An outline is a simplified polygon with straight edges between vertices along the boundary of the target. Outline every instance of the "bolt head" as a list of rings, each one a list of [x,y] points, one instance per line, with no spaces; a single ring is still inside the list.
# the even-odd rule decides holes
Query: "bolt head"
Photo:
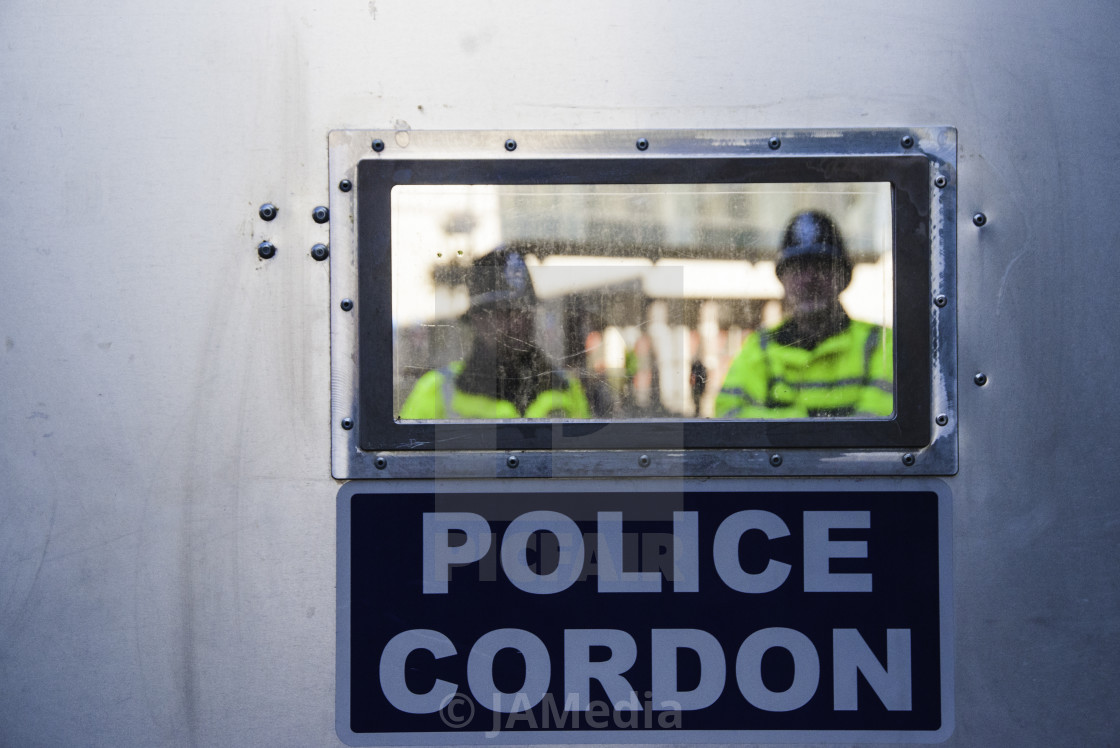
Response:
[[[259,214],[260,218],[266,221],[273,221],[277,216],[278,212],[278,208],[274,205],[270,203],[265,203],[259,207]]]
[[[340,301],[340,308],[344,311],[348,312],[352,310],[354,305],[352,300],[347,298]]]
[[[901,142],[902,147],[908,149],[912,148],[915,142],[913,136],[907,135],[902,137]]]
[[[311,249],[311,257],[317,261],[324,261],[329,255],[329,250],[327,246],[323,244],[315,244]]]
[[[948,421],[948,416],[945,414],[940,414],[935,418],[936,422],[939,426],[943,426],[947,425]]]
[[[262,241],[257,247],[258,254],[261,259],[269,259],[276,255],[276,247],[270,241]]]
[[[768,143],[770,150],[778,150],[781,146],[781,142],[780,138],[776,137],[771,137]]]
[[[384,150],[385,144],[383,140],[379,139],[374,139],[371,145],[372,149],[376,152],[380,152]]]
[[[354,423],[352,418],[347,417],[347,418],[342,419],[340,426],[345,430],[352,430]]]
[[[511,455],[507,457],[506,463],[508,467],[512,469],[519,467],[519,459],[516,455]]]
[[[327,207],[323,206],[317,206],[312,212],[312,217],[315,222],[319,224],[326,223],[329,219],[329,211]]]
[[[947,297],[944,295],[939,295],[934,298],[936,306],[944,308],[947,304]]]
[[[387,462],[386,458],[382,457],[377,457],[375,460],[375,465],[376,469],[380,470],[384,470],[387,466]]]
[[[944,188],[948,184],[948,180],[944,175],[940,175],[935,178],[934,183],[936,187],[940,188]]]
[[[648,455],[641,455],[638,460],[639,466],[644,468],[649,466],[652,463]]]
[[[972,219],[975,226],[980,227],[984,226],[987,222],[986,214],[977,212],[979,213],[974,214],[973,219]]]
[[[338,188],[343,192],[347,192],[351,191],[353,185],[350,179],[344,179],[339,182]]]
[[[639,151],[644,151],[648,149],[649,145],[649,140],[643,137],[644,138],[639,138],[636,142],[636,146]]]
[[[916,460],[914,455],[910,453],[903,454],[902,461],[905,466],[910,466],[914,465]]]
[[[974,375],[973,381],[976,385],[981,387],[986,385],[988,381],[986,374],[979,372]]]
[[[769,459],[770,464],[774,467],[779,467],[783,462],[783,457],[779,454],[772,454]]]
[[[512,139],[507,139],[505,142],[505,149],[510,152],[514,151],[518,147],[516,141]]]

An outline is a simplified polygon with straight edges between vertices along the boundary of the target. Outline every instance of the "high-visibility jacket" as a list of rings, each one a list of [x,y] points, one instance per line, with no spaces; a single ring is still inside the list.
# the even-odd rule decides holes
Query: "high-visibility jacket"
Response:
[[[715,416],[727,418],[791,418],[857,416],[888,417],[894,412],[893,383],[893,337],[890,329],[852,319],[844,330],[824,340],[809,350],[777,342],[780,327],[752,333],[731,365],[715,404]]]
[[[455,385],[455,378],[462,369],[462,362],[454,362],[448,366],[428,372],[421,376],[401,408],[399,419],[508,419],[531,418],[589,418],[590,411],[587,399],[577,378],[564,374],[554,375],[566,384],[564,388],[546,390],[537,395],[528,405],[524,414],[520,414],[512,402],[480,394],[461,391]]]

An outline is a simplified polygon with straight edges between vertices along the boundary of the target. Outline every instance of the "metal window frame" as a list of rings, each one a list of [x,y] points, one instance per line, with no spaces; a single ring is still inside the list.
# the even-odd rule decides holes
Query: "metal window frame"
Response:
[[[948,475],[957,470],[955,267],[956,179],[956,131],[951,127],[868,130],[728,131],[605,131],[439,132],[337,131],[330,133],[332,354],[332,474],[337,478],[833,475]],[[391,409],[392,373],[390,192],[398,184],[507,184],[799,182],[890,181],[894,219],[896,413],[893,419],[729,420],[593,420],[582,422],[414,423],[394,421]]]

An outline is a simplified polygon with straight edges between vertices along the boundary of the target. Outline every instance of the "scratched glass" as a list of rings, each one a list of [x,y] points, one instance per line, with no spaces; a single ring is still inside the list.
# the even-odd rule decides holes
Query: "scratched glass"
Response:
[[[652,185],[396,186],[392,191],[393,404],[398,421],[547,420],[890,418],[894,405],[892,328],[894,298],[890,183],[853,183]],[[796,216],[824,216],[840,239],[813,232],[789,227]]]

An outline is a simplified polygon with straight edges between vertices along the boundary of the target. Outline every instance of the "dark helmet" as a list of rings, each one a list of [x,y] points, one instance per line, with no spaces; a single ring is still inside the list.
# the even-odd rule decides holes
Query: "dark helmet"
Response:
[[[846,287],[850,281],[853,266],[846,250],[839,230],[833,221],[826,214],[816,211],[806,211],[793,216],[786,229],[776,269],[780,277],[784,268],[795,262],[807,260],[820,260],[829,261],[842,270],[844,274],[842,286]]]
[[[530,307],[535,305],[537,299],[524,257],[519,251],[504,246],[500,247],[475,260],[467,272],[467,285],[469,293],[471,310],[501,305],[505,306]]]

